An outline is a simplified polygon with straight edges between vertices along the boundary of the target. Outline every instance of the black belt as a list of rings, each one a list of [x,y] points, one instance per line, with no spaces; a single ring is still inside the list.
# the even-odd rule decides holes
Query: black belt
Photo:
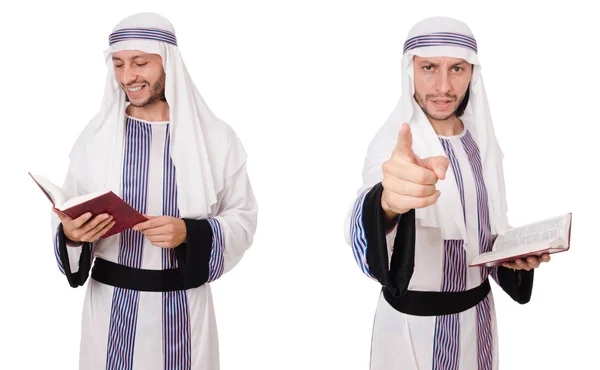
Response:
[[[91,277],[101,283],[121,288],[139,291],[161,292],[183,290],[194,288],[196,286],[185,286],[183,277],[179,268],[160,270],[137,269],[108,261],[100,258],[96,258],[92,271]]]
[[[456,292],[408,291],[400,297],[394,297],[387,289],[383,288],[383,293],[386,300],[390,305],[398,311],[407,314],[422,316],[434,316],[452,314],[465,311],[475,306],[487,296],[491,289],[487,278],[480,286],[469,290]]]

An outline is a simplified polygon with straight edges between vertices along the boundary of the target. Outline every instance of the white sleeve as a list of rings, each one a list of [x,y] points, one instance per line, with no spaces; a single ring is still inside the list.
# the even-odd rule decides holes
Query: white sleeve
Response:
[[[258,208],[246,168],[244,164],[235,174],[225,181],[225,187],[220,195],[221,199],[216,216],[208,219],[213,233],[212,245],[209,263],[209,276],[208,281],[214,281],[237,265],[245,252],[252,244],[257,224],[257,218]]]

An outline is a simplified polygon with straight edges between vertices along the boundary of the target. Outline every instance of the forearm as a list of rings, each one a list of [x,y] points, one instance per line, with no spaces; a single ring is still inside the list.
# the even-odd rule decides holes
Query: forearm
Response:
[[[515,301],[521,304],[529,303],[532,294],[534,275],[534,270],[527,271],[525,270],[515,270],[501,266],[493,268],[496,271],[492,271],[492,276],[503,290]]]
[[[357,262],[365,274],[377,280],[394,295],[401,295],[407,288],[414,268],[414,212],[409,212],[396,219],[390,230],[389,220],[385,220],[385,215],[381,205],[382,187],[379,183],[371,188],[364,191],[358,199],[355,204],[349,224],[350,232],[350,240]]]

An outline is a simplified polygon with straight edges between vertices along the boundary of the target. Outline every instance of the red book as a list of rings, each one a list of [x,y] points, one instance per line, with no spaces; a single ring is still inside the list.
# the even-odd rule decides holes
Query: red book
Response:
[[[485,265],[489,267],[500,265],[505,262],[510,262],[520,258],[525,258],[529,256],[539,256],[543,254],[550,254],[568,251],[570,247],[570,243],[572,216],[571,212],[557,217],[547,219],[508,230],[507,232],[497,237],[494,241],[492,251],[484,253],[474,258],[469,266],[480,266]]]
[[[42,176],[29,174],[53,205],[56,210],[65,215],[73,219],[77,218],[88,212],[92,213],[92,218],[98,215],[105,213],[111,215],[115,223],[111,229],[100,238],[106,238],[121,232],[134,226],[139,223],[148,220],[145,217],[113,192],[109,190],[100,191],[75,197],[70,199],[66,199],[63,190]]]

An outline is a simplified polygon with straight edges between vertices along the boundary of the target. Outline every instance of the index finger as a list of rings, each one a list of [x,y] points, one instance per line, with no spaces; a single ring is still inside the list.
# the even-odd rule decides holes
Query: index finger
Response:
[[[143,232],[145,230],[156,227],[162,225],[162,222],[160,218],[156,217],[153,217],[148,220],[140,223],[139,223],[132,228],[134,230]]]
[[[411,159],[415,156],[412,147],[413,146],[412,133],[410,127],[407,123],[403,123],[400,128],[398,135],[397,142],[394,150],[396,153],[404,155]]]

